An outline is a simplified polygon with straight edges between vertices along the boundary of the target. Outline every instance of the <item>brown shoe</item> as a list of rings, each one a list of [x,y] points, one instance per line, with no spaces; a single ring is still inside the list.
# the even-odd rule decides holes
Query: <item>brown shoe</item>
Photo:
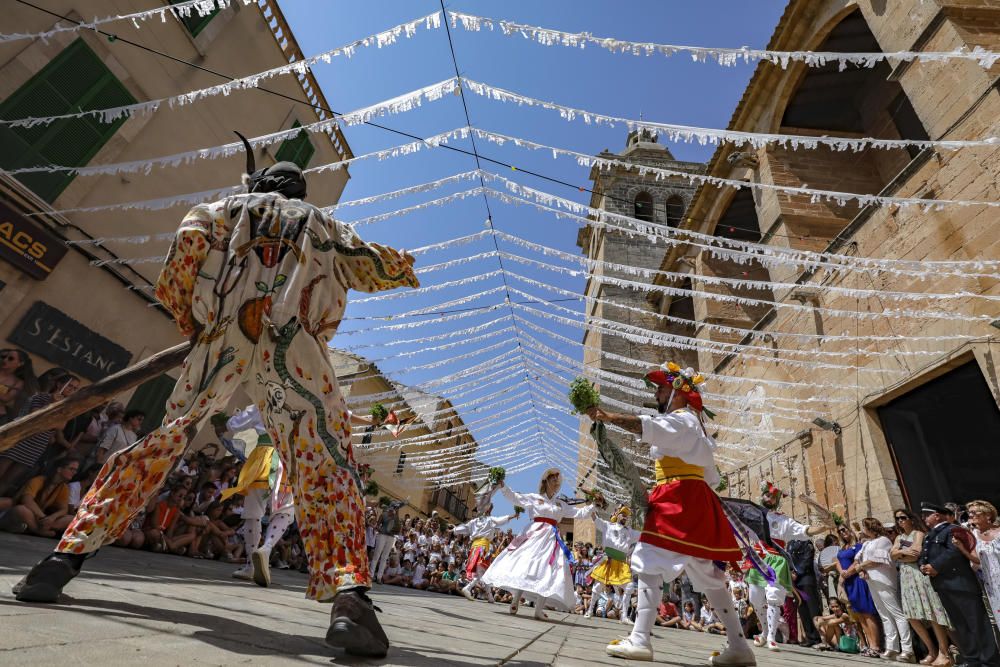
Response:
[[[350,589],[339,593],[334,598],[330,624],[326,637],[326,643],[331,646],[345,649],[348,654],[369,657],[385,657],[388,651],[389,641],[375,614],[377,609],[362,589]]]

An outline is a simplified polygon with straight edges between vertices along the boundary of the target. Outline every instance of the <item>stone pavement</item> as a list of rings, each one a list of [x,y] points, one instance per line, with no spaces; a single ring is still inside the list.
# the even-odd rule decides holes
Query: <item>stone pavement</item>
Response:
[[[549,612],[549,622],[534,621],[527,607],[515,618],[506,613],[506,607],[394,587],[377,587],[373,595],[392,644],[388,658],[382,661],[352,659],[326,646],[323,640],[328,623],[329,607],[304,600],[305,575],[275,570],[273,587],[265,589],[229,578],[234,566],[213,562],[106,547],[70,585],[59,605],[28,605],[15,602],[9,589],[33,563],[50,551],[55,541],[0,533],[0,664],[34,666],[76,664],[126,665],[345,664],[430,665],[627,665],[604,654],[604,645],[626,632],[626,626],[606,620]],[[657,662],[674,665],[704,665],[709,652],[724,643],[721,637],[676,630],[656,629],[654,643]],[[789,667],[807,662],[817,667],[832,667],[870,661],[794,648],[777,653],[757,652],[760,667]]]

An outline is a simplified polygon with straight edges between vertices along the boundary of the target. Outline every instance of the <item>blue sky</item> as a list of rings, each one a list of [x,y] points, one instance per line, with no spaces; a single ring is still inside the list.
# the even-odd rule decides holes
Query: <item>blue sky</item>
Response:
[[[546,47],[519,37],[505,37],[498,31],[467,32],[460,27],[451,31],[461,75],[522,94],[611,115],[709,127],[725,127],[752,73],[753,65],[723,67],[713,63],[695,63],[687,56],[630,56],[595,48]],[[785,5],[781,0],[680,2],[676,0],[579,1],[466,0],[446,5],[448,9],[529,24],[622,39],[705,46],[764,47]],[[483,442],[484,462],[514,467],[513,452],[537,462],[537,467],[509,477],[511,488],[533,492],[542,469],[554,464],[564,468],[565,493],[572,493],[574,455],[568,443],[555,446],[532,435],[533,425],[517,449],[504,449],[516,443],[495,434],[539,414],[570,441],[576,441],[577,419],[543,406],[565,396],[565,381],[544,395],[543,381],[525,382],[523,374],[504,383],[460,396],[455,403],[487,399],[462,413],[466,422],[482,420],[472,431]],[[327,98],[338,112],[354,110],[445,79],[455,75],[444,26],[381,49],[360,49],[352,59],[338,58],[313,70]],[[388,0],[358,3],[306,0],[281,0],[280,4],[306,57],[440,9],[438,1]],[[350,304],[336,346],[375,345],[358,351],[373,359],[422,349],[417,344],[377,345],[389,341],[435,335],[503,318],[477,336],[512,326],[509,308],[482,312],[460,320],[393,332],[345,334],[356,329],[428,318],[392,321],[356,319],[397,313],[436,304],[505,284],[499,275],[481,282],[380,303]],[[556,113],[495,102],[467,93],[466,98],[473,126],[590,154],[623,148],[627,129],[563,121]],[[480,195],[359,228],[364,238],[409,249],[485,230],[486,203]],[[406,157],[356,164],[342,200],[352,200],[441,178],[476,168],[472,157],[434,148]],[[380,368],[410,385],[431,381],[516,348],[516,338],[506,334],[480,342],[379,362]],[[495,229],[574,254],[578,225],[523,206],[515,207],[490,199]],[[425,104],[415,111],[376,120],[381,124],[425,137],[466,125],[459,96]],[[586,187],[588,170],[565,158],[479,141],[479,153]],[[338,211],[340,219],[351,220],[406,207],[479,185],[465,180],[440,190]],[[355,125],[344,130],[356,156],[410,141],[376,128]],[[587,204],[590,194],[484,163],[485,168],[534,188]],[[499,270],[496,256],[425,275],[425,286]],[[583,279],[507,262],[507,270],[580,294]],[[485,238],[476,243],[421,255],[420,264],[427,265],[494,250],[493,240]],[[530,335],[562,354],[581,359],[581,349],[518,325],[520,336]],[[677,159],[705,161],[713,148],[690,144],[667,144]],[[441,361],[510,339],[498,350],[426,370],[410,370],[413,366]],[[583,331],[524,314],[529,321],[578,342]],[[560,296],[508,277],[508,285],[549,300]],[[501,250],[536,259],[543,257],[501,240]],[[503,292],[460,306],[466,308],[501,303]],[[580,312],[583,303],[570,301],[557,305]],[[505,377],[487,370],[476,378]],[[425,345],[433,346],[463,340],[450,338]],[[576,373],[551,369],[569,380]],[[509,422],[502,412],[518,408]],[[468,140],[451,144],[472,149]],[[501,499],[496,511],[510,510]]]

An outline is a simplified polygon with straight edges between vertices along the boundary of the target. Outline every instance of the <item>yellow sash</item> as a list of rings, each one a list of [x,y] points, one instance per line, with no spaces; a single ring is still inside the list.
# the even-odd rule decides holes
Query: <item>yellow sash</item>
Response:
[[[489,548],[490,544],[490,540],[484,537],[480,537],[473,540],[471,547],[473,548],[480,547]]]
[[[274,450],[273,446],[259,445],[252,450],[239,475],[236,486],[222,492],[221,497],[223,501],[235,494],[246,495],[247,491],[254,488],[268,489],[272,457]]]
[[[669,456],[665,456],[655,461],[655,477],[657,486],[682,479],[697,479],[704,480],[704,467],[686,463],[680,458]]]

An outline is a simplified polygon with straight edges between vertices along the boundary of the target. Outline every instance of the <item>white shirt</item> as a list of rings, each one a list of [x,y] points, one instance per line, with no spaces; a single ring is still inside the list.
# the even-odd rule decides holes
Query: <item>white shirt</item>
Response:
[[[119,423],[109,427],[99,444],[99,448],[106,450],[109,456],[128,447],[136,441],[137,437],[135,433],[126,429]]]
[[[631,548],[638,540],[641,535],[641,531],[635,530],[625,525],[609,522],[595,515],[594,520],[598,531],[602,534],[603,538],[604,546],[609,547],[627,554]]]
[[[864,542],[855,559],[855,563],[872,562],[877,564],[865,570],[870,580],[888,586],[897,587],[897,571],[891,560],[890,553],[893,544],[884,535]]]
[[[769,530],[771,538],[786,543],[795,540],[810,540],[809,536],[807,532],[809,527],[781,513],[772,511],[768,511],[767,516]]]
[[[485,516],[478,517],[466,523],[455,527],[453,531],[455,535],[468,535],[474,540],[480,538],[484,538],[492,540],[498,528],[503,525],[514,519],[515,515],[509,515],[500,517]]]
[[[718,485],[720,478],[715,465],[714,454],[717,446],[714,440],[706,434],[697,415],[690,409],[683,408],[667,414],[640,416],[642,426],[641,441],[650,446],[650,457],[654,460],[667,456],[677,457],[689,464],[703,467],[705,482],[713,488]]]

